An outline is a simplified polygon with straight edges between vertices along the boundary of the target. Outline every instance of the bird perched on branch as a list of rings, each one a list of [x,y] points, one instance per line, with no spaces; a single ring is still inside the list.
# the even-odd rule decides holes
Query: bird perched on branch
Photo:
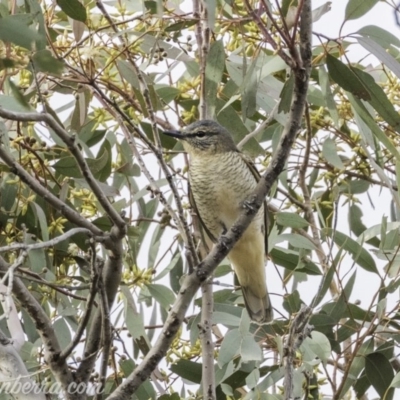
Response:
[[[181,131],[165,131],[164,133],[181,141],[190,158],[189,180],[190,184],[190,199],[193,206],[209,239],[215,243],[222,234],[229,230],[244,209],[245,202],[254,191],[259,179],[259,174],[253,165],[237,148],[229,132],[215,121],[207,120],[201,120],[188,126]],[[266,202],[259,211],[239,240],[234,246],[228,255],[241,286],[247,310],[252,319],[259,322],[271,321],[273,313],[266,285],[265,267],[267,248],[266,221],[267,217]]]

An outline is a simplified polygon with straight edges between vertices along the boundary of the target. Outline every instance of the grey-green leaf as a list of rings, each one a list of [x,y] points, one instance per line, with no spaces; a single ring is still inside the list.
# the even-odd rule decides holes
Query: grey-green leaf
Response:
[[[64,63],[61,61],[54,58],[49,50],[45,49],[36,52],[32,57],[35,67],[38,71],[47,72],[58,76],[61,74],[64,68]]]
[[[356,19],[362,16],[372,9],[376,4],[379,0],[349,0],[346,7],[345,14],[345,20],[349,20]]]
[[[86,12],[86,8],[77,0],[57,0],[57,3],[60,8],[64,11],[66,15],[75,20],[83,22],[86,22],[87,16]]]
[[[170,306],[175,300],[175,296],[171,289],[165,286],[158,284],[148,284],[147,287],[151,295],[164,309],[168,310]]]
[[[304,218],[299,215],[295,213],[287,212],[278,212],[276,215],[276,222],[280,225],[284,226],[285,227],[290,227],[295,229],[299,229],[307,227],[309,224]]]
[[[365,363],[365,369],[368,379],[380,396],[381,398],[385,398],[385,400],[392,400],[394,395],[394,389],[389,389],[394,376],[393,369],[389,361],[383,354],[378,352],[374,352],[366,356]]]
[[[336,144],[333,139],[332,139],[328,137],[324,142],[323,144],[322,151],[324,157],[328,162],[330,164],[335,167],[339,169],[344,169],[344,165],[342,161],[337,152]]]
[[[32,17],[28,14],[24,14],[22,15],[30,18],[21,18],[21,15],[17,14],[1,18],[0,29],[0,40],[6,42],[10,42],[27,49],[31,50],[32,44],[35,41],[43,39],[41,35],[34,30],[29,27],[32,22]]]
[[[209,112],[209,116],[213,116],[215,111],[216,105],[218,87],[221,82],[223,73],[225,66],[225,48],[223,42],[220,40],[215,42],[211,45],[207,60],[205,75],[205,98],[207,101],[207,105]]]

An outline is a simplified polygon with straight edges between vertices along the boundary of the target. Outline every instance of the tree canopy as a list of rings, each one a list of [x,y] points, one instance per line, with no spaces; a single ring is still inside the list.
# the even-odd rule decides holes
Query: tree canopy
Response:
[[[363,398],[368,392],[392,400],[400,383],[399,343],[400,155],[400,35],[375,25],[363,25],[363,16],[379,7],[393,20],[399,7],[393,1],[347,0],[342,21],[332,20],[331,2],[312,5],[311,0],[253,1],[24,0],[0,2],[0,399],[8,398],[2,382],[26,382],[31,389],[35,383],[39,393],[11,394],[18,399],[42,399],[62,393],[64,399],[216,399]],[[190,206],[187,183],[188,159],[179,143],[161,133],[204,118],[214,119],[230,131],[238,148],[253,160],[262,177],[248,209],[209,252],[202,244],[199,223]],[[244,307],[243,298],[226,255],[267,197],[269,214],[267,280],[275,313],[274,322],[261,325],[251,322]],[[339,26],[337,38],[315,30],[311,24],[320,20]],[[342,33],[347,23],[358,19],[360,28],[350,34]]]

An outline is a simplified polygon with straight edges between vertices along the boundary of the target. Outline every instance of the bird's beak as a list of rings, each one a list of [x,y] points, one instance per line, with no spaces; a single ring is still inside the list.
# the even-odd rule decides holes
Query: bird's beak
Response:
[[[182,140],[185,139],[185,135],[181,132],[177,130],[172,130],[170,131],[164,131],[163,133],[168,136],[174,137],[174,138]]]

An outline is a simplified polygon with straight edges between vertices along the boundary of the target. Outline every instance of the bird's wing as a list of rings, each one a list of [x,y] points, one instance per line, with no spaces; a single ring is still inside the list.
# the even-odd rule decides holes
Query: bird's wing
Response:
[[[192,208],[195,212],[200,222],[201,226],[204,230],[212,242],[216,243],[217,242],[217,238],[212,234],[206,226],[202,219],[197,207],[190,185],[189,180],[188,182],[188,191],[189,201]],[[204,239],[203,242],[205,242]]]
[[[266,199],[263,203],[264,211],[264,231],[265,229],[264,235],[265,253],[267,256],[268,252],[268,211]],[[254,164],[247,156],[242,153],[239,152],[243,160],[246,164],[255,178],[258,183],[261,177],[261,176]]]

